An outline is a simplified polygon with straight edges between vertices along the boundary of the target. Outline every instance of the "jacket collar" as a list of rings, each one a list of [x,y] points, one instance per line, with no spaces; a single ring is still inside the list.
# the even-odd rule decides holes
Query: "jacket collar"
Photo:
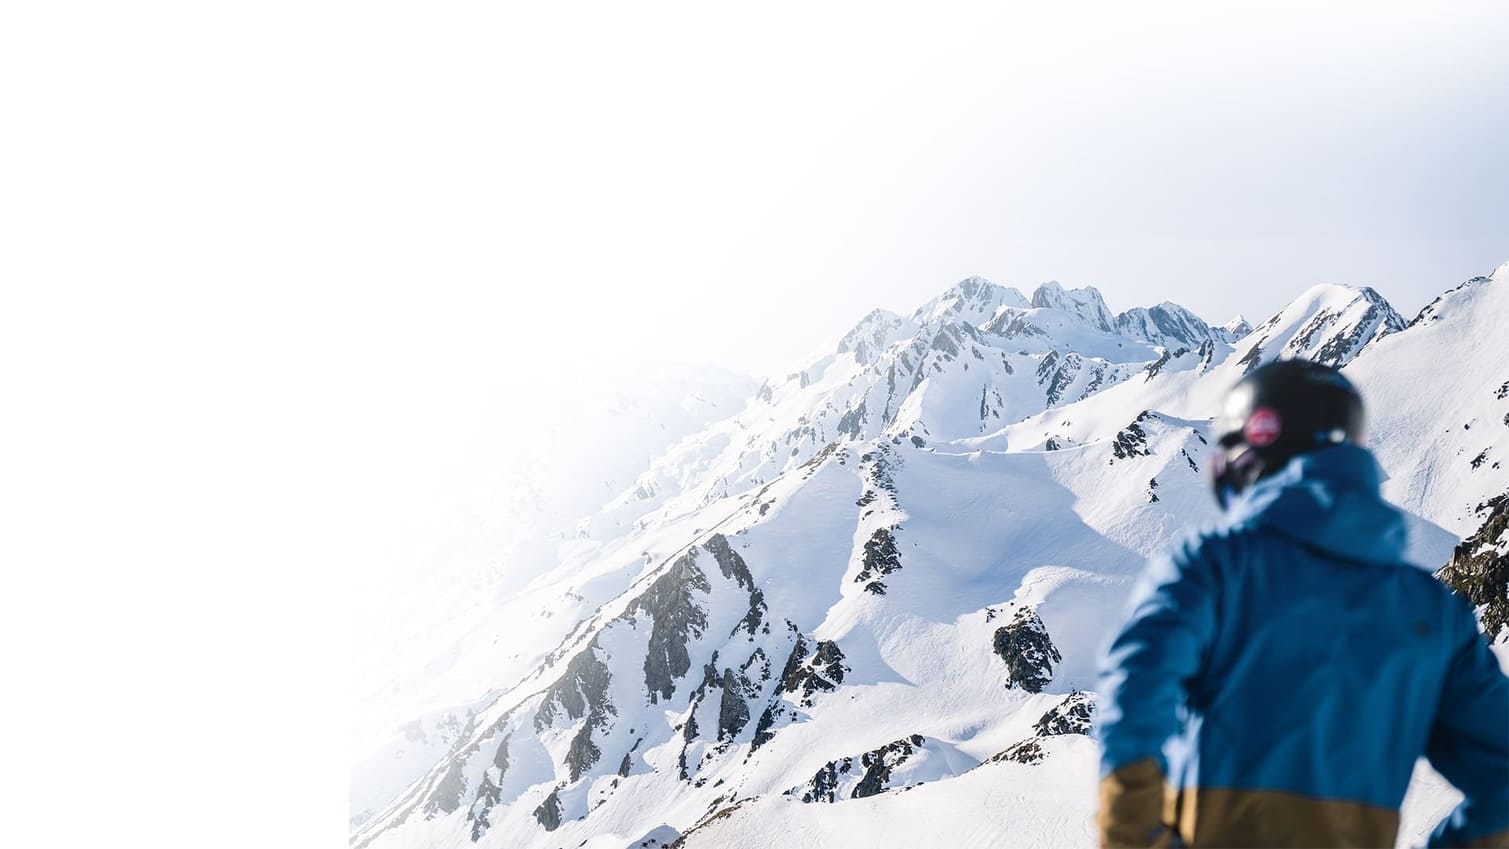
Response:
[[[1233,502],[1226,516],[1230,525],[1256,524],[1343,559],[1380,563],[1404,563],[1406,532],[1403,514],[1382,500],[1380,493],[1381,470],[1370,452],[1354,444],[1341,444],[1297,456],[1280,471],[1257,482]]]

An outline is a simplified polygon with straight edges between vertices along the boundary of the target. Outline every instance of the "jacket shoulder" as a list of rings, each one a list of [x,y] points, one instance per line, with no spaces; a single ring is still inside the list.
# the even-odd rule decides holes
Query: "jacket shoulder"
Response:
[[[1235,524],[1202,528],[1189,533],[1169,548],[1165,555],[1176,568],[1183,569],[1204,565],[1217,568],[1234,564],[1254,551],[1270,545],[1277,536],[1260,525],[1249,521]]]

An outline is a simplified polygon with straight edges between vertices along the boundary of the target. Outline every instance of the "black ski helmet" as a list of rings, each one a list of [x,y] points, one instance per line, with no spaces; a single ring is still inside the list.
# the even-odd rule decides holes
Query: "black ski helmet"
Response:
[[[1258,368],[1239,381],[1228,393],[1223,411],[1214,421],[1215,454],[1210,465],[1213,488],[1218,501],[1224,509],[1233,497],[1258,480],[1283,468],[1292,457],[1342,442],[1361,444],[1365,438],[1363,401],[1356,389],[1338,370],[1311,361],[1294,359],[1273,362]]]

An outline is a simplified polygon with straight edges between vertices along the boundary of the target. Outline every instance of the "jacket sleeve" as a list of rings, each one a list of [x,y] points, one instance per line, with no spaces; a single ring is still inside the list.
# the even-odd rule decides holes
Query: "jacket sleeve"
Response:
[[[1190,542],[1171,554],[1153,559],[1131,593],[1129,619],[1114,636],[1099,665],[1097,733],[1102,749],[1099,827],[1102,846],[1159,846],[1171,838],[1169,817],[1164,812],[1167,764],[1163,751],[1164,743],[1181,729],[1180,709],[1186,698],[1186,681],[1198,672],[1215,630],[1217,590],[1213,567],[1197,542]]]
[[[1469,625],[1450,666],[1426,754],[1434,769],[1464,794],[1464,799],[1437,827],[1428,842],[1431,847],[1509,847],[1509,683],[1483,636],[1477,630],[1475,619],[1464,603],[1462,607]]]

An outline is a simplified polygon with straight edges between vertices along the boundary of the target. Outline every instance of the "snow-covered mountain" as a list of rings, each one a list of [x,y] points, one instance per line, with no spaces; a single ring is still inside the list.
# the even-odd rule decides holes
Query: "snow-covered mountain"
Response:
[[[1226,388],[1261,362],[1298,355],[1345,367],[1371,401],[1373,439],[1390,478],[1386,493],[1412,514],[1411,557],[1430,569],[1452,562],[1456,581],[1481,596],[1485,625],[1502,621],[1509,479],[1509,359],[1500,329],[1509,321],[1509,265],[1449,292],[1408,325],[1376,291],[1331,285],[1313,287],[1254,329],[1239,319],[1216,328],[1174,303],[1113,314],[1097,291],[1045,284],[1031,295],[969,278],[905,317],[878,310],[864,317],[827,355],[760,389],[744,409],[676,442],[578,529],[593,544],[541,578],[497,615],[556,623],[556,644],[520,638],[513,665],[472,702],[427,717],[449,748],[352,834],[353,847],[847,845],[1092,846],[1097,754],[1090,738],[1094,655],[1144,559],[1215,513],[1203,479],[1209,420]],[[1404,837],[1421,833],[1451,802],[1451,791],[1424,769],[1406,808]]]
[[[354,828],[448,751],[484,693],[530,669],[581,617],[561,607],[557,587],[532,587],[529,580],[562,562],[589,559],[599,541],[582,532],[577,523],[617,497],[653,458],[684,437],[732,415],[747,404],[757,382],[715,368],[635,364],[556,373],[559,392],[535,394],[526,410],[509,409],[507,419],[489,432],[497,454],[482,484],[482,502],[459,514],[444,549],[432,551],[379,608],[366,611],[372,621],[356,641],[357,706],[352,728],[351,813]]]

